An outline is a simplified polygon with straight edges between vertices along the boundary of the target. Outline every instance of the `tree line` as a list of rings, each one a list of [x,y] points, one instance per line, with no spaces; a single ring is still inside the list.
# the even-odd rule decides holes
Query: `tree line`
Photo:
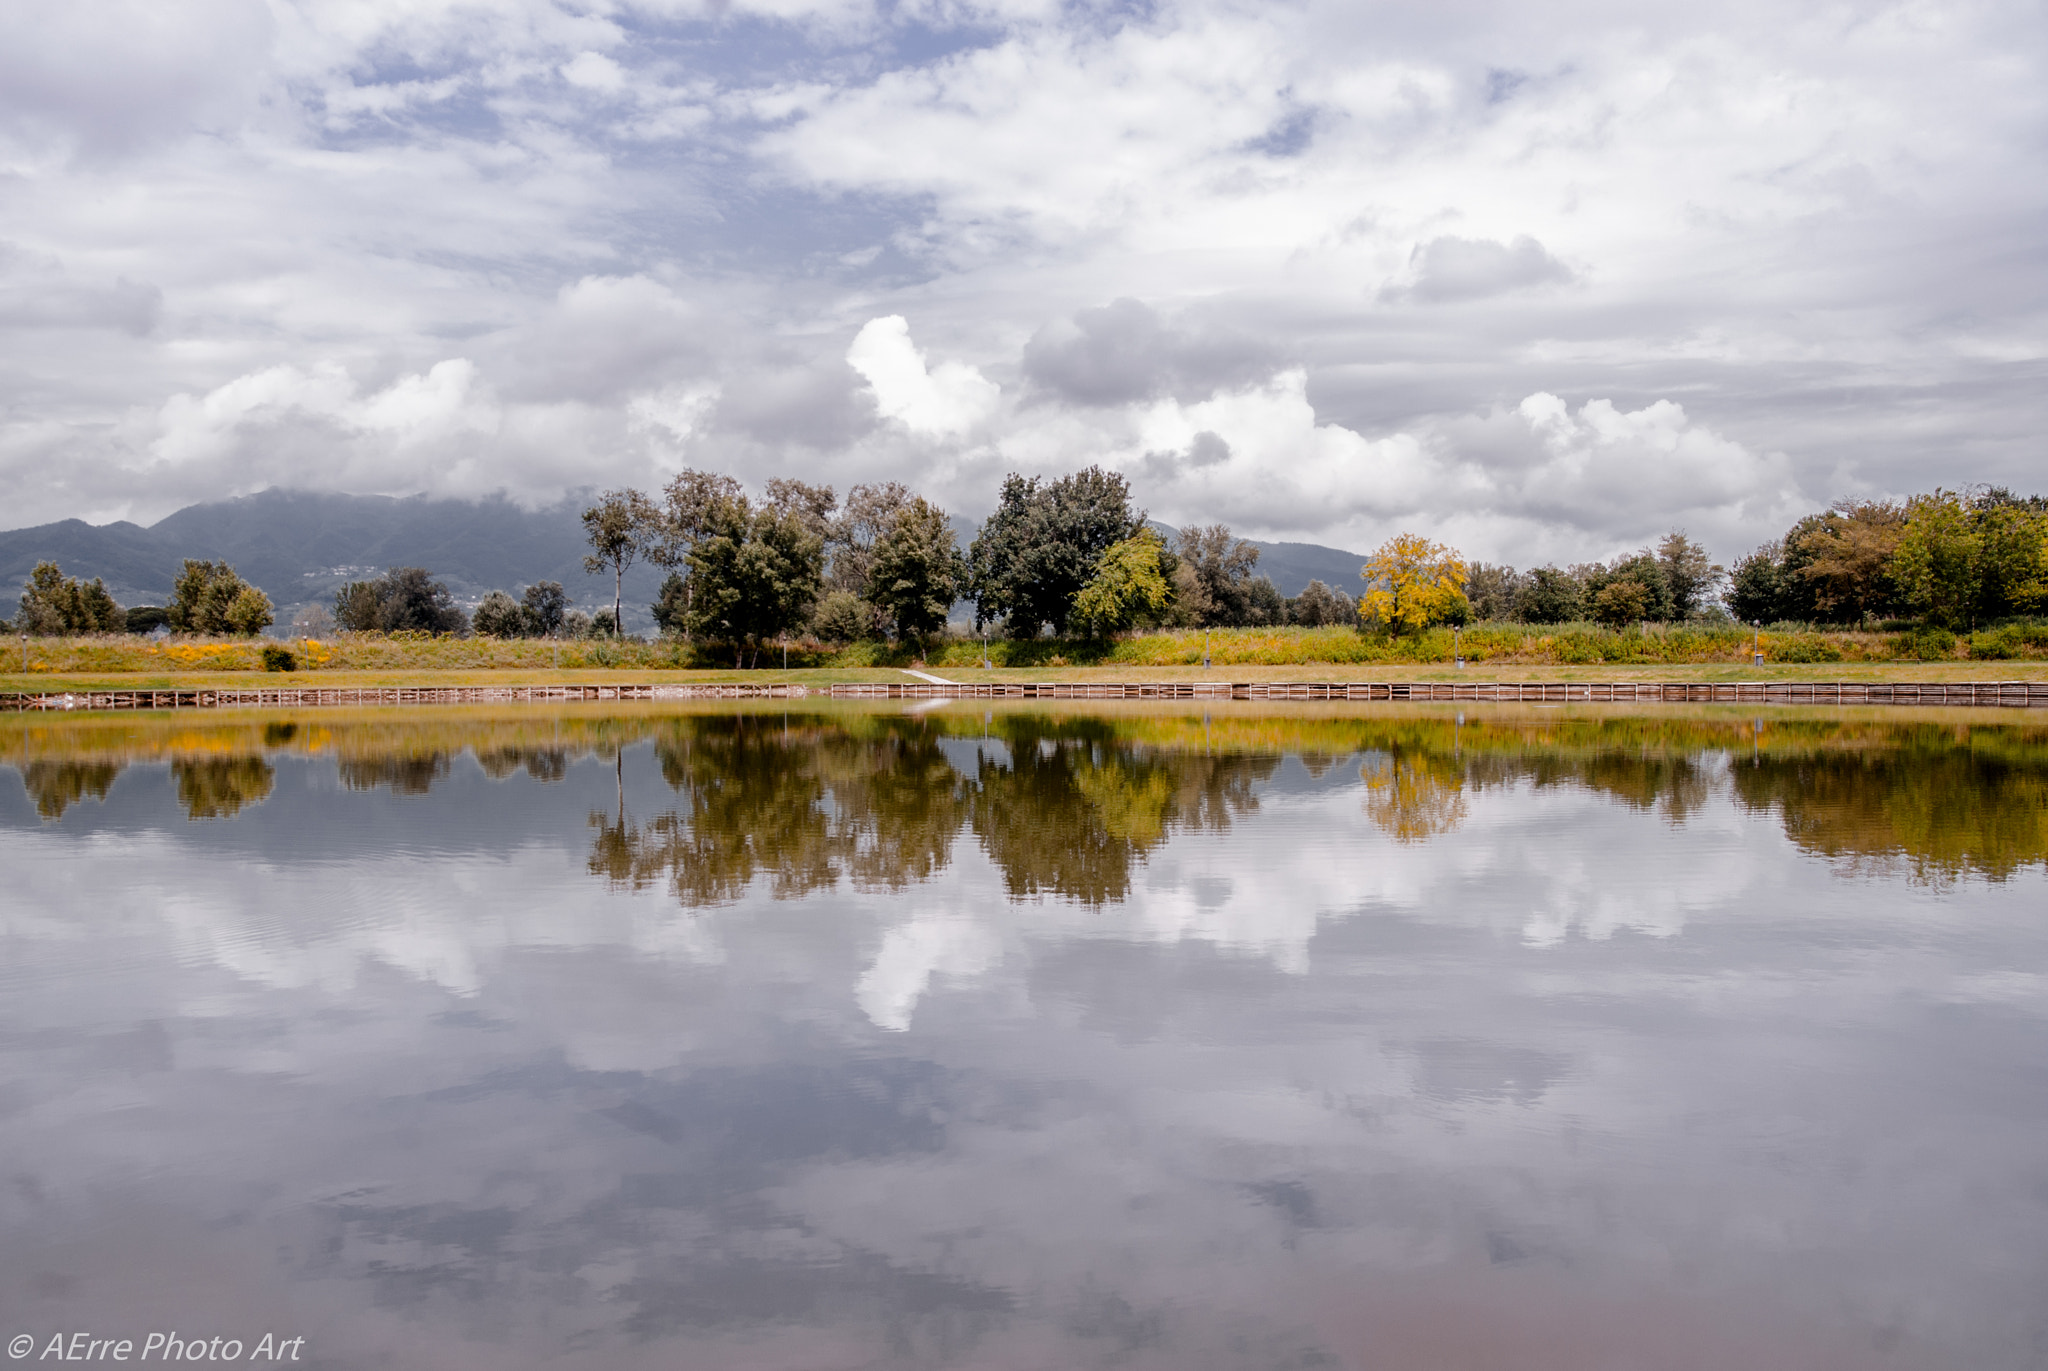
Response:
[[[99,577],[86,584],[64,576],[57,562],[39,561],[23,590],[15,619],[0,628],[29,636],[63,636],[94,633],[149,633],[159,628],[182,633],[229,636],[253,636],[274,622],[274,605],[261,590],[244,582],[227,562],[186,559],[167,605],[126,608],[117,604]]]
[[[1014,637],[1109,634],[1142,627],[1349,623],[1357,613],[1352,598],[1317,581],[1291,600],[1255,571],[1259,550],[1220,524],[1184,530],[1170,544],[1146,524],[1123,476],[1093,467],[1051,481],[1011,474],[1001,488],[997,508],[964,550],[944,509],[898,482],[855,485],[842,501],[833,487],[774,477],[755,500],[730,476],[685,470],[654,497],[632,488],[608,491],[582,515],[590,549],[585,570],[612,578],[614,595],[607,627],[620,622],[624,574],[642,562],[668,570],[652,610],[663,632],[728,646],[740,662],[769,642],[804,632],[831,643],[887,639],[920,644],[944,628],[954,603],[971,601],[977,630],[991,628]],[[519,633],[521,621],[505,618],[506,628],[478,626],[478,632]]]
[[[976,629],[1017,637],[1106,637],[1138,629],[1342,624],[1397,633],[1481,621],[1638,623],[1705,619],[1846,624],[1909,617],[1954,630],[2038,610],[2048,598],[2048,500],[1990,487],[1918,495],[1904,501],[1846,501],[1804,519],[1727,570],[1681,530],[1613,561],[1532,568],[1466,562],[1457,550],[1403,532],[1365,558],[1357,597],[1317,581],[1290,599],[1256,569],[1260,551],[1221,523],[1180,530],[1170,541],[1149,525],[1122,475],[1092,467],[1055,479],[1008,475],[994,511],[964,550],[944,509],[897,481],[855,485],[842,501],[833,487],[774,477],[755,498],[730,476],[685,469],[654,496],[632,488],[605,491],[581,516],[589,548],[585,572],[612,580],[611,608],[591,617],[569,607],[567,590],[554,580],[487,594],[472,615],[426,569],[400,566],[337,591],[330,618],[341,630],[523,637],[620,635],[625,573],[644,563],[667,571],[651,610],[662,633],[729,650],[736,665],[757,658],[767,643],[806,635],[832,644],[888,639],[920,645],[943,629],[956,602],[972,602]],[[271,601],[224,562],[185,561],[168,606],[121,609],[98,579],[85,585],[40,562],[24,590],[13,630],[41,635],[123,631],[253,635],[274,621]]]
[[[1760,547],[1735,565],[1727,598],[1730,611],[1743,620],[1850,624],[1911,617],[1949,631],[1970,630],[1989,622],[2039,611],[2048,600],[2048,496],[2019,497],[2004,487],[1977,487],[1962,491],[1938,490],[1902,501],[1844,500],[1824,512],[1800,519],[1782,537]]]

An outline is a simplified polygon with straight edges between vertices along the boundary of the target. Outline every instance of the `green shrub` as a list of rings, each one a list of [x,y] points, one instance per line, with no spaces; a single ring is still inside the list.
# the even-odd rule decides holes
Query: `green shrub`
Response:
[[[1603,642],[1595,634],[1582,630],[1573,630],[1557,635],[1551,642],[1551,652],[1556,661],[1562,664],[1595,664],[1604,661]]]
[[[298,663],[295,656],[291,650],[279,644],[265,644],[261,650],[261,659],[263,670],[271,672],[296,672]]]
[[[1924,661],[1948,660],[1953,657],[1957,639],[1953,633],[1943,628],[1928,626],[1900,636],[1895,642],[1894,655],[1904,659]]]
[[[2008,624],[1995,629],[1974,634],[1969,641],[1969,652],[1972,659],[2005,660],[2048,654],[2048,624]]]
[[[1805,664],[1842,661],[1845,657],[1839,646],[1815,634],[1802,634],[1772,641],[1768,646],[1767,657],[1776,662]]]

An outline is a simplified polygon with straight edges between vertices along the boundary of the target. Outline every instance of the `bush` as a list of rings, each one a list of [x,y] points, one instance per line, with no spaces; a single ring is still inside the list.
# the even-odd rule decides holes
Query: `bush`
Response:
[[[1911,660],[1930,661],[1947,660],[1953,657],[1957,640],[1955,634],[1945,629],[1931,626],[1921,628],[1910,634],[1901,635],[1894,643],[1895,656]]]
[[[295,672],[297,668],[297,659],[291,650],[279,644],[267,644],[261,648],[261,661],[264,670],[270,672]]]
[[[1787,638],[1776,639],[1767,645],[1767,657],[1776,662],[1805,664],[1842,661],[1845,653],[1835,644],[1815,634],[1803,634]]]
[[[503,590],[493,590],[480,602],[472,617],[472,630],[480,636],[503,639],[523,637],[528,635],[529,616],[523,606]]]
[[[1972,658],[1991,660],[2010,660],[2048,653],[2048,625],[2009,624],[1994,630],[1977,633],[1969,641],[1969,653]]]
[[[819,638],[830,643],[851,643],[872,637],[873,612],[858,596],[847,590],[835,590],[822,597],[813,613],[812,628]]]
[[[1641,581],[1631,578],[1621,578],[1610,582],[1594,596],[1592,609],[1595,620],[1612,629],[1617,629],[1626,624],[1642,620],[1650,612],[1651,596],[1648,589]]]
[[[1573,630],[1559,635],[1551,641],[1552,653],[1556,661],[1563,664],[1593,664],[1604,660],[1603,645],[1597,636],[1583,630]]]

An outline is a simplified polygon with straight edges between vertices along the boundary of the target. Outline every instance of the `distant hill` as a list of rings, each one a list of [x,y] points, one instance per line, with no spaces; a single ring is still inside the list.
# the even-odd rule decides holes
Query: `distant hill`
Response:
[[[575,603],[590,610],[610,600],[610,580],[583,573],[582,500],[573,497],[539,510],[525,510],[502,496],[478,501],[331,494],[273,489],[243,498],[188,506],[147,527],[125,522],[96,526],[75,520],[0,533],[0,594],[10,612],[37,560],[57,560],[67,575],[102,578],[123,605],[164,603],[184,558],[224,559],[277,603],[281,623],[304,604],[329,601],[340,585],[398,565],[424,566],[470,604],[494,588],[513,590],[539,580],[559,580]],[[662,574],[655,568],[635,568],[627,577],[628,619],[644,618]]]
[[[587,576],[581,566],[585,548],[579,514],[587,499],[583,492],[548,507],[529,511],[500,496],[477,501],[347,495],[273,489],[242,498],[188,506],[147,527],[125,522],[95,526],[76,519],[0,533],[0,613],[9,614],[37,561],[56,560],[67,575],[102,579],[122,605],[165,603],[183,558],[226,560],[277,603],[281,624],[306,603],[328,603],[340,585],[398,565],[424,566],[470,605],[493,589],[514,590],[538,580],[559,580],[577,605],[591,611],[610,601],[609,578]],[[1298,595],[1312,578],[1354,593],[1363,556],[1314,544],[1253,542],[1261,551],[1257,572],[1271,576],[1284,595]],[[639,566],[625,578],[628,628],[651,629],[649,606],[664,572]],[[964,547],[978,529],[962,520],[956,525]]]
[[[1360,584],[1360,571],[1367,559],[1366,555],[1315,544],[1284,542],[1269,542],[1247,539],[1261,553],[1252,574],[1269,576],[1284,596],[1292,597],[1300,594],[1312,580],[1320,580],[1330,587],[1356,597]],[[1178,530],[1154,520],[1151,525],[1172,543]]]

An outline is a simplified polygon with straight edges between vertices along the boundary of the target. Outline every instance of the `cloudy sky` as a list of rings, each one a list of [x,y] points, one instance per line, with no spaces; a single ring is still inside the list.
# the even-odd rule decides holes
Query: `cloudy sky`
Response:
[[[275,486],[550,498],[583,485],[657,484],[681,465],[833,482],[903,478],[970,519],[986,512],[1003,473],[1117,467],[1155,517],[1361,548],[1406,527],[1515,563],[1609,554],[1681,525],[1729,558],[1831,498],[1988,481],[2040,489],[2048,351],[2043,10],[2037,0],[1682,6],[1337,1],[1121,4],[1027,0],[193,0],[14,6],[0,22],[0,451],[14,526],[71,516],[151,520],[186,503]]]

